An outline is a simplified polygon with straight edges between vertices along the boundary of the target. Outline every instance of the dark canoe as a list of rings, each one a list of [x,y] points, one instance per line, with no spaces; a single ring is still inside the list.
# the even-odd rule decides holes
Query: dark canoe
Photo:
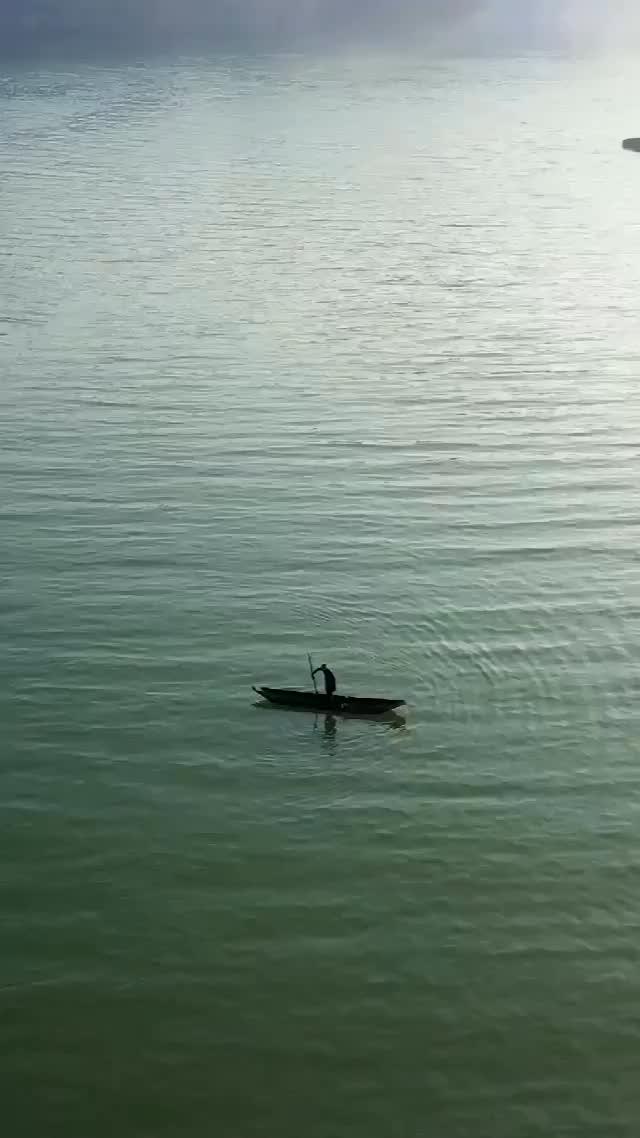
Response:
[[[628,138],[623,140],[622,145],[624,149],[637,152],[640,152],[640,138]]]
[[[316,711],[369,716],[385,714],[403,705],[405,701],[401,699],[367,698],[336,695],[329,697],[323,693],[309,692],[287,689],[276,689],[265,687],[254,687],[254,691],[268,702],[282,707],[301,708]]]

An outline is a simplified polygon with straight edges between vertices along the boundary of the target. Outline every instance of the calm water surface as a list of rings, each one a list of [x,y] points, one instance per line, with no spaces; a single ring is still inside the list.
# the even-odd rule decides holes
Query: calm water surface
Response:
[[[635,1137],[640,1129],[640,512],[640,225],[640,161],[618,149],[623,135],[639,133],[640,82],[635,64],[530,60],[437,63],[396,57],[323,61],[294,58],[3,71],[0,86],[0,425],[2,893],[0,1082],[8,1137],[440,1138]],[[407,696],[410,707],[405,728],[269,711],[252,705],[251,683],[306,684],[306,652],[332,663],[346,691]]]

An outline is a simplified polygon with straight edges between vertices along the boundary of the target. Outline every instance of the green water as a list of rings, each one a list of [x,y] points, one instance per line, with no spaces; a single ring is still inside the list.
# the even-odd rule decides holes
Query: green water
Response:
[[[0,87],[0,485],[2,805],[0,1085],[7,1138],[149,1138],[218,1135],[228,1138],[611,1138],[639,1133],[640,690],[639,431],[640,161],[619,149],[622,136],[637,133],[639,82],[634,64],[530,60],[439,63],[383,57],[324,61],[289,58],[5,72]],[[321,718],[254,707],[251,684],[306,685],[306,652],[333,665],[343,691],[407,696],[406,726]]]

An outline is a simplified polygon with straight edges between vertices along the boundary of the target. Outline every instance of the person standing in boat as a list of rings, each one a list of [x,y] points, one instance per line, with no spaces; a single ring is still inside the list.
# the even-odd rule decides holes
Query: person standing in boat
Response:
[[[325,693],[330,700],[336,692],[336,680],[333,673],[326,664],[322,664],[312,672],[313,677],[320,672],[324,675]]]

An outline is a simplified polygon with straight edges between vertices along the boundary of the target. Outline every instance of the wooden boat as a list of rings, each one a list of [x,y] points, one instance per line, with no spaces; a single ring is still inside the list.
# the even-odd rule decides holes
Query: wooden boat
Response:
[[[403,705],[404,699],[369,698],[335,695],[331,697],[319,692],[288,689],[275,689],[263,686],[252,688],[256,693],[270,703],[284,707],[303,709],[319,712],[331,712],[335,714],[361,715],[366,716],[384,715]]]

